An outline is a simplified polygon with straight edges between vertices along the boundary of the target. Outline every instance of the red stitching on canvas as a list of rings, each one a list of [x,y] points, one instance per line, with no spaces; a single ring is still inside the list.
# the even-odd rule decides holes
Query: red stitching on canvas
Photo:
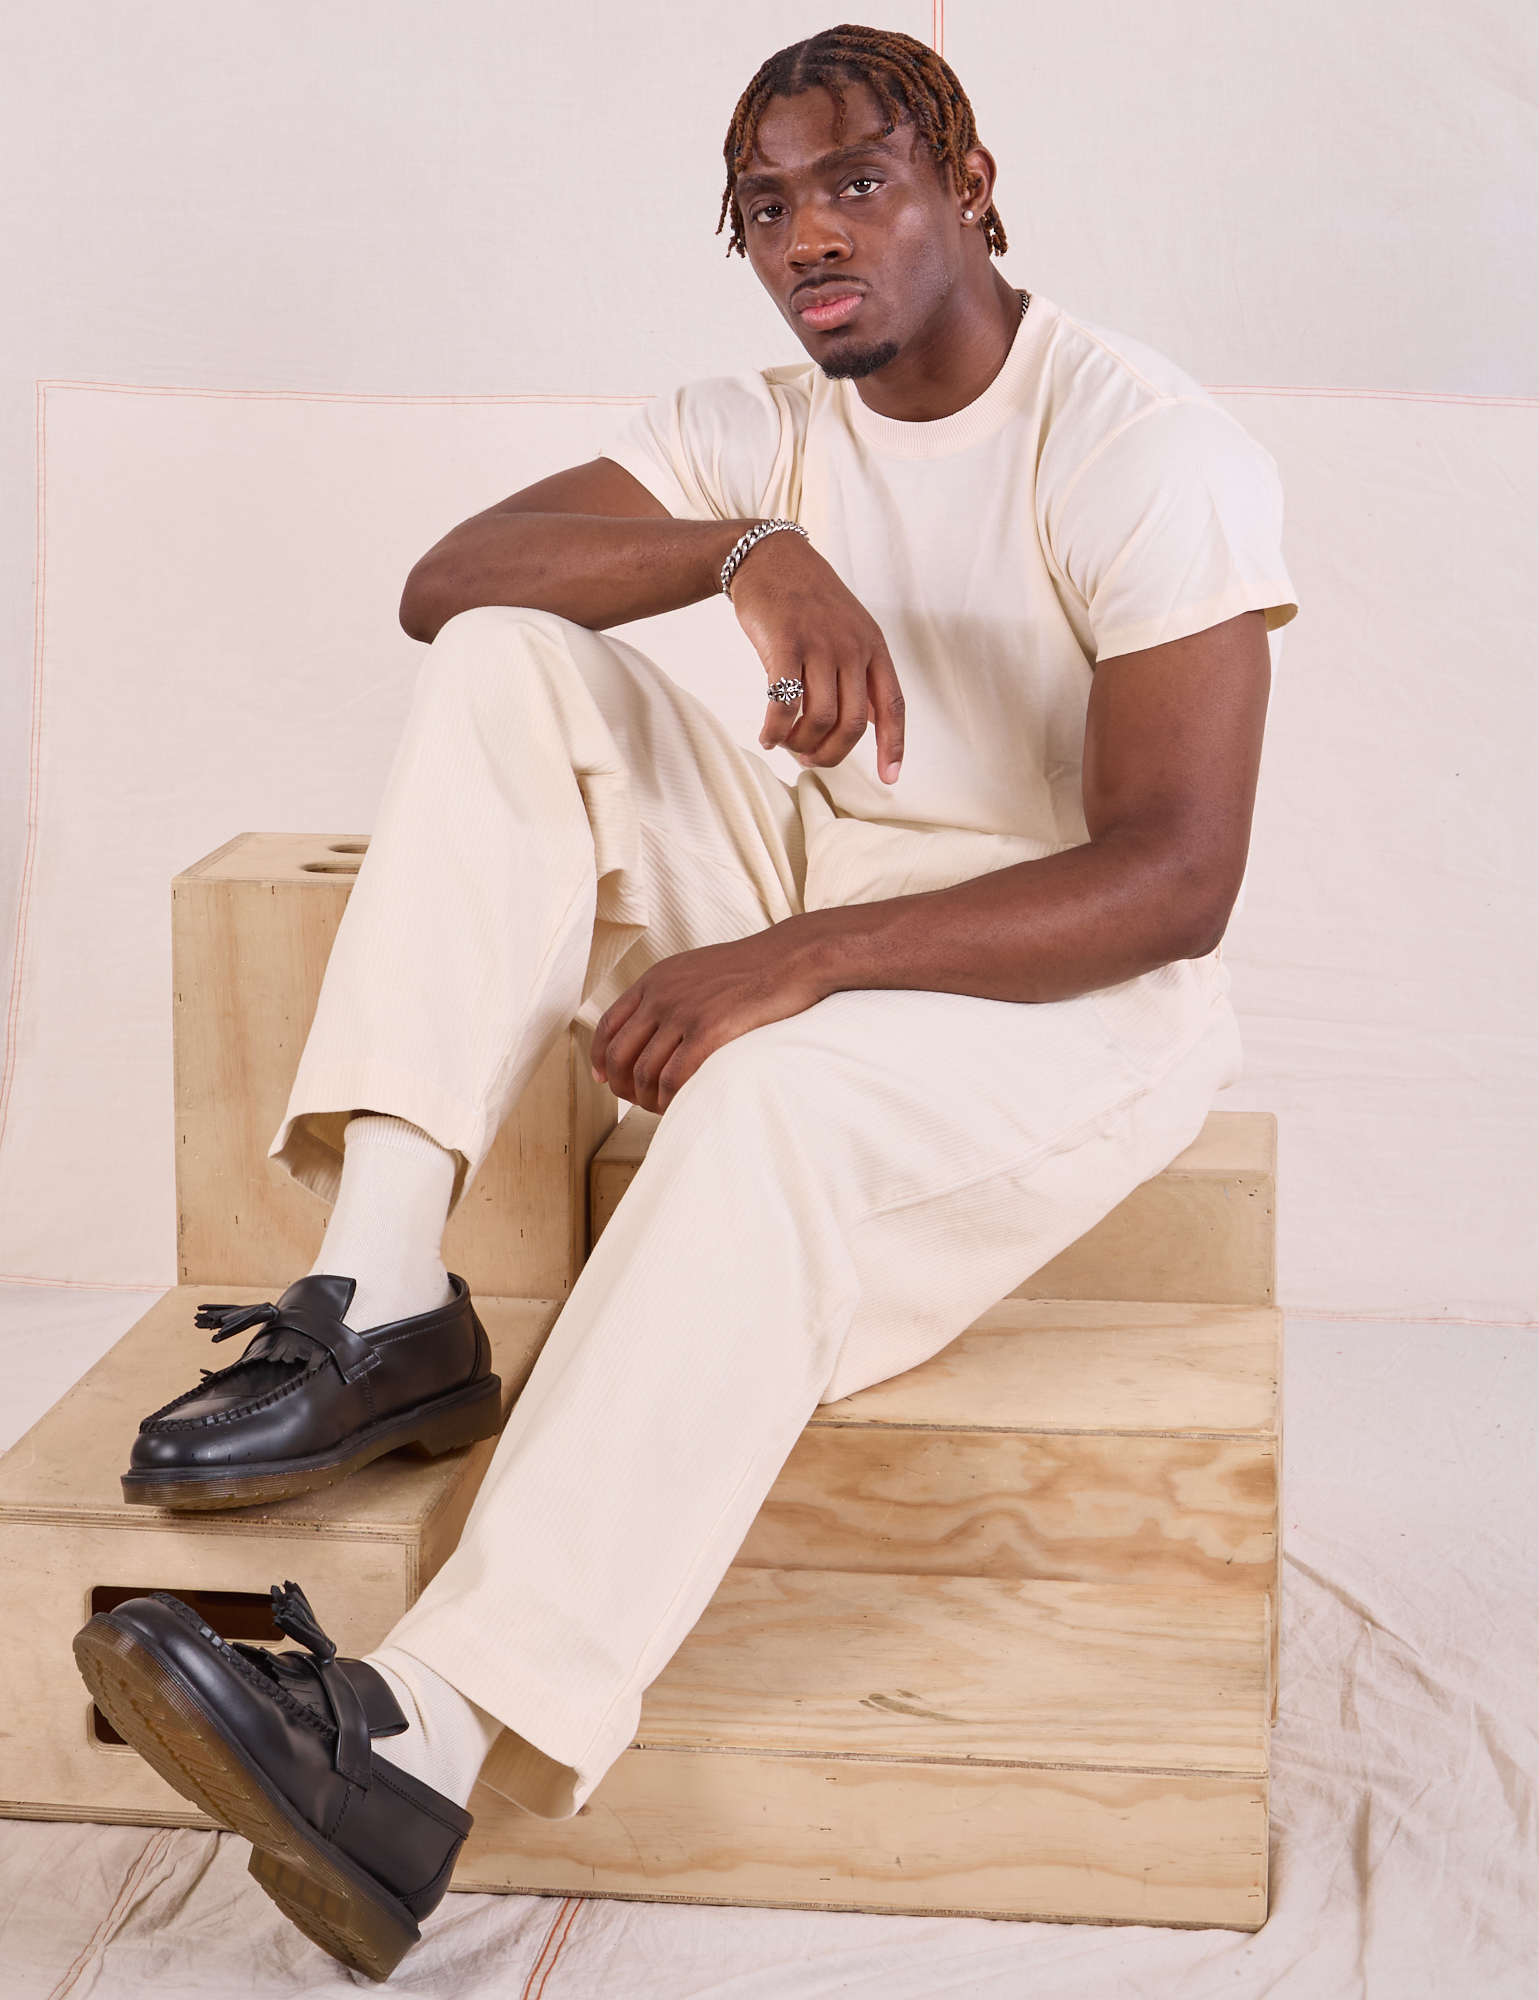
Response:
[[[932,0],[932,45],[936,53],[944,58],[945,5],[943,0]]]
[[[542,2000],[548,1980],[565,1946],[581,1906],[581,1899],[567,1897],[558,1909],[519,2000]]]

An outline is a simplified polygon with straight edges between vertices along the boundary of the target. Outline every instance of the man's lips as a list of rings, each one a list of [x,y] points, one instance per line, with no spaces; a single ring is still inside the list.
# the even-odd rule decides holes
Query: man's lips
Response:
[[[794,309],[805,325],[816,331],[830,331],[846,323],[863,302],[864,293],[852,287],[825,285],[817,288],[793,303]]]

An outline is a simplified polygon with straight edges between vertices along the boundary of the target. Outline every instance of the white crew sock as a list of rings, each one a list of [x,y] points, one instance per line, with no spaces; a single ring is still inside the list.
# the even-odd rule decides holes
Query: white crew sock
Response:
[[[413,1655],[388,1645],[364,1657],[388,1682],[410,1724],[406,1734],[378,1740],[377,1754],[464,1807],[482,1765],[504,1725],[462,1695],[449,1683]]]
[[[338,1196],[313,1273],[352,1277],[357,1287],[345,1324],[360,1332],[447,1304],[452,1292],[440,1249],[456,1175],[455,1156],[413,1125],[394,1117],[365,1113],[352,1117],[344,1131],[344,1162]]]

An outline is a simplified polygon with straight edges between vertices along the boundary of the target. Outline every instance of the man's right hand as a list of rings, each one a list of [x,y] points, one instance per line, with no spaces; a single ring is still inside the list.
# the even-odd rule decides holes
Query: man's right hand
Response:
[[[826,768],[841,764],[872,721],[875,725],[879,776],[889,785],[899,778],[904,746],[904,699],[885,639],[875,620],[817,551],[798,535],[779,533],[765,538],[748,553],[731,581],[730,593],[739,621],[755,648],[771,685],[783,678],[799,679],[805,688],[800,708],[770,700],[759,742],[764,749],[785,745],[805,766]]]
[[[429,642],[450,618],[473,607],[500,605],[545,610],[598,631],[701,601],[719,589],[719,571],[738,540],[757,523],[677,520],[623,467],[602,458],[545,479],[457,526],[414,567],[402,598],[401,624],[412,637]],[[783,743],[808,766],[839,764],[874,719],[880,776],[895,783],[903,753],[903,699],[881,630],[824,559],[796,534],[766,536],[744,559],[732,581],[733,604],[772,684],[783,677],[799,679],[805,691],[801,708],[769,702],[761,743],[766,749]]]

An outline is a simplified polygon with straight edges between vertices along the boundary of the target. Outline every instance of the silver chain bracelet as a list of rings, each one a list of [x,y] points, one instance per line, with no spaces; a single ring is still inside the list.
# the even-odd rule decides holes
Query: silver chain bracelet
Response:
[[[777,518],[763,521],[742,536],[731,550],[721,569],[721,591],[730,598],[730,582],[746,556],[757,543],[769,535],[783,531],[793,532],[805,539],[810,539],[807,530],[796,522]]]

